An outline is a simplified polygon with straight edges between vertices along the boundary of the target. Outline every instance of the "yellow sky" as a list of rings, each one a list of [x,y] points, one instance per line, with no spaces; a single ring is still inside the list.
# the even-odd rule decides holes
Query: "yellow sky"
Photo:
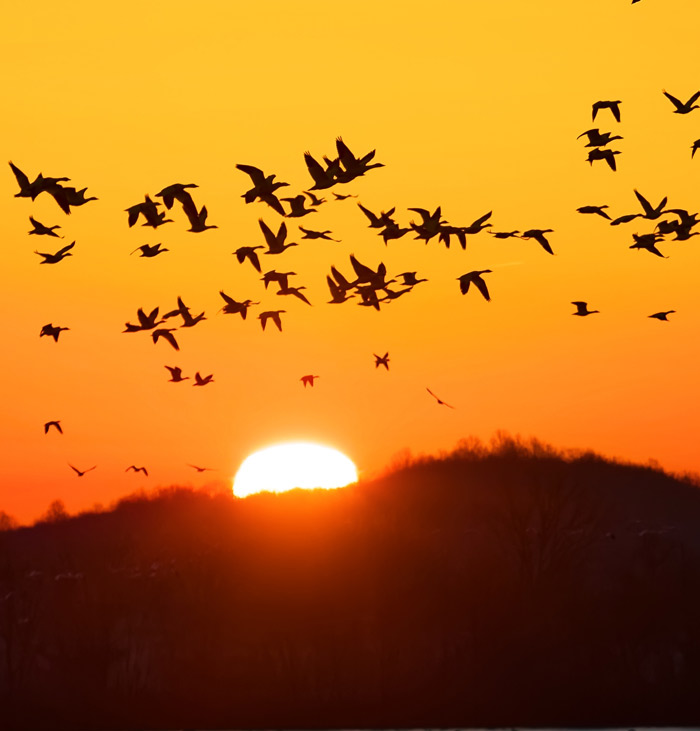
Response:
[[[656,204],[667,194],[670,206],[697,210],[700,157],[690,158],[690,144],[700,136],[700,111],[677,116],[661,89],[685,99],[699,89],[696,37],[700,8],[695,0],[597,0],[576,4],[555,1],[330,3],[122,2],[119,7],[83,1],[60,4],[40,0],[4,9],[5,39],[0,51],[5,112],[0,119],[5,156],[30,175],[64,175],[99,199],[65,216],[49,196],[16,200],[17,185],[8,166],[0,181],[3,250],[1,386],[3,463],[0,507],[24,521],[33,519],[56,497],[72,511],[110,501],[137,488],[230,478],[246,454],[273,441],[312,439],[340,448],[366,473],[383,468],[401,448],[433,453],[472,433],[487,439],[497,428],[636,461],[654,458],[673,470],[700,470],[698,403],[698,239],[662,244],[668,260],[630,249],[633,234],[654,230],[650,220],[610,228],[602,218],[575,213],[578,206],[608,204],[613,216],[639,211],[634,187]],[[261,202],[246,206],[240,197],[250,181],[234,164],[253,164],[289,183],[292,195],[311,185],[302,154],[333,154],[337,134],[359,155],[375,148],[384,167],[334,191],[351,192],[375,212],[395,205],[401,225],[415,218],[408,207],[436,208],[454,225],[466,225],[492,209],[494,229],[552,228],[553,258],[531,240],[498,241],[484,233],[469,238],[467,250],[404,238],[385,247],[352,200],[326,203],[315,215],[287,223],[296,242],[296,224],[332,230],[341,243],[307,241],[262,266],[297,272],[314,307],[266,292],[256,272],[230,255],[238,246],[262,244],[258,216],[276,229],[281,218]],[[431,280],[378,312],[351,303],[329,306],[325,277],[332,264],[350,274],[349,254],[374,267],[384,260],[390,275],[412,269]],[[191,235],[180,210],[159,230],[127,226],[125,209],[173,182],[198,183],[193,195],[219,229]],[[172,309],[178,296],[208,320],[180,336],[180,354],[142,334],[120,333],[139,307]],[[616,174],[600,162],[589,167],[580,133],[593,126],[622,135]],[[43,267],[33,252],[59,249],[59,240],[27,235],[30,217],[61,226],[66,242],[77,241],[72,259]],[[474,269],[489,269],[490,304],[471,291],[462,298],[455,278]],[[214,374],[215,383],[204,388],[168,383],[165,364]],[[247,318],[219,314],[221,289],[238,299],[262,300]],[[284,333],[259,329],[258,311],[285,308]],[[591,124],[591,104],[598,99],[622,99],[620,125],[605,111]],[[139,245],[160,242],[171,251],[150,261],[128,254]],[[71,327],[56,344],[37,333],[48,322]],[[571,300],[586,300],[600,315],[573,319]],[[43,435],[42,423],[61,418],[65,435]],[[373,353],[390,352],[391,371],[375,370]],[[99,467],[79,481],[65,463]],[[149,466],[150,479],[123,471],[131,463]],[[441,409],[424,390],[427,385],[456,409]],[[649,313],[677,309],[667,324],[648,319]],[[298,382],[306,372],[321,375],[313,390]],[[215,472],[193,475],[186,462],[212,466]]]

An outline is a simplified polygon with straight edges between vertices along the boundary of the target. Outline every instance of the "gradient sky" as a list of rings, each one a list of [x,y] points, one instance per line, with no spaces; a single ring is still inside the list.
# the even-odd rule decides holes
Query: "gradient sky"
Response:
[[[497,429],[637,461],[655,459],[668,469],[699,471],[700,239],[663,244],[668,260],[630,249],[632,234],[652,231],[650,220],[611,228],[602,218],[575,213],[578,206],[608,204],[612,216],[639,212],[634,187],[656,204],[667,194],[670,206],[698,210],[700,155],[691,161],[690,146],[700,135],[700,111],[677,116],[661,89],[685,99],[699,89],[697,46],[698,0],[518,1],[298,3],[181,2],[60,3],[38,0],[5,8],[5,37],[0,52],[4,106],[0,129],[5,155],[29,175],[65,176],[100,199],[64,215],[50,196],[22,200],[9,166],[0,178],[0,211],[4,256],[0,303],[3,316],[0,508],[26,523],[59,497],[71,513],[143,488],[229,480],[248,453],[274,442],[305,439],[334,446],[351,457],[364,475],[382,469],[403,449],[433,454],[472,434],[487,440]],[[331,229],[341,243],[307,241],[278,257],[264,257],[263,269],[295,270],[314,307],[266,292],[256,272],[230,255],[239,246],[262,243],[258,216],[276,229],[282,218],[262,203],[246,205],[240,197],[250,181],[234,164],[253,164],[289,183],[293,195],[311,186],[302,153],[333,154],[337,134],[359,155],[375,148],[384,167],[334,191],[355,194],[372,211],[396,207],[399,224],[418,219],[407,207],[437,207],[452,225],[466,225],[492,209],[494,230],[551,228],[552,257],[531,240],[496,240],[485,232],[469,238],[467,250],[404,238],[385,247],[352,200],[324,204],[316,214],[287,224]],[[412,269],[430,280],[379,312],[353,304],[329,305],[325,278],[332,264],[350,275],[349,254],[374,267],[383,260],[390,275]],[[173,182],[198,183],[194,198],[218,229],[192,235],[178,206],[166,227],[128,229],[125,209]],[[208,320],[179,335],[180,353],[145,333],[121,334],[139,307],[173,309],[178,296]],[[602,162],[589,166],[579,134],[593,126],[622,135],[616,174]],[[54,266],[42,265],[33,250],[55,251],[62,241],[29,235],[29,215],[60,229],[75,255]],[[461,297],[456,277],[474,269],[489,269],[490,304],[473,291]],[[214,375],[215,383],[204,388],[169,383],[165,364]],[[261,300],[244,323],[239,316],[218,314],[221,289],[237,299]],[[590,104],[599,99],[622,99],[622,123],[603,111],[592,125]],[[283,331],[259,328],[258,311],[285,308]],[[160,241],[171,251],[152,260],[129,255],[137,246]],[[37,335],[47,322],[71,327],[57,342]],[[571,300],[586,300],[600,315],[573,318]],[[390,352],[390,372],[375,368],[373,353]],[[42,424],[59,418],[66,433],[43,435]],[[653,311],[677,309],[667,324],[647,318]],[[315,387],[304,389],[298,379],[307,372],[320,375]],[[425,391],[426,385],[456,409],[440,408]],[[78,480],[66,464],[98,469]],[[123,471],[131,464],[148,466],[150,478]],[[197,476],[187,462],[217,469]]]

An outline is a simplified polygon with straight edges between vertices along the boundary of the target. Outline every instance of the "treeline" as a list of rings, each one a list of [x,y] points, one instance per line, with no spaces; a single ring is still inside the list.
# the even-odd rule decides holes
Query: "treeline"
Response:
[[[0,727],[24,729],[418,727],[544,725],[684,725],[700,719],[700,490],[693,479],[671,476],[651,467],[618,464],[589,453],[563,454],[541,444],[503,437],[489,447],[469,441],[442,458],[407,460],[385,476],[344,489],[256,495],[245,500],[175,488],[150,496],[125,498],[112,511],[68,517],[58,507],[36,526],[0,531]]]

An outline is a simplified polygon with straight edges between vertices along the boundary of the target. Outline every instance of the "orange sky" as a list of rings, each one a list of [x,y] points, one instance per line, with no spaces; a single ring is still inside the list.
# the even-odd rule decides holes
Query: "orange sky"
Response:
[[[700,111],[677,116],[661,89],[685,99],[699,89],[696,35],[700,13],[697,0],[591,0],[583,5],[551,1],[290,3],[274,0],[257,6],[225,2],[121,2],[118,9],[80,0],[63,5],[40,0],[4,9],[6,35],[0,51],[5,109],[0,126],[5,155],[30,175],[65,176],[100,199],[65,215],[48,195],[20,200],[10,167],[0,178],[0,205],[4,258],[0,301],[3,317],[0,508],[23,521],[33,520],[57,497],[73,512],[142,488],[230,479],[246,454],[275,441],[306,439],[338,447],[366,473],[381,469],[404,447],[420,453],[449,448],[466,435],[488,438],[497,428],[641,462],[653,457],[669,469],[700,471],[697,368],[699,355],[698,239],[660,245],[668,260],[630,249],[632,234],[653,231],[654,222],[640,220],[619,227],[575,212],[578,206],[609,204],[612,216],[639,212],[634,187],[656,204],[667,194],[670,206],[697,210],[700,155],[691,161],[690,146],[700,135]],[[417,218],[408,207],[436,208],[454,225],[466,225],[492,209],[494,229],[551,228],[552,257],[532,241],[471,236],[466,250],[404,238],[385,247],[352,200],[325,204],[316,215],[287,222],[297,242],[296,224],[332,230],[341,243],[307,241],[278,257],[266,257],[262,267],[296,271],[314,307],[265,291],[257,273],[230,254],[241,245],[260,244],[259,215],[276,230],[281,218],[264,204],[241,201],[250,180],[234,164],[253,164],[289,183],[293,195],[312,185],[302,154],[333,154],[337,134],[359,155],[375,148],[384,167],[334,191],[353,194],[374,211],[396,207],[399,224]],[[379,312],[350,303],[329,306],[325,277],[332,264],[350,275],[349,254],[374,267],[383,260],[390,275],[412,269],[430,280]],[[194,201],[206,205],[217,230],[190,234],[180,209],[159,230],[128,226],[124,209],[173,182],[198,183]],[[179,335],[180,353],[142,333],[121,334],[138,307],[174,309],[177,295],[208,320]],[[622,135],[616,174],[600,162],[589,167],[580,133],[593,126]],[[473,291],[461,297],[456,277],[474,269],[489,269],[490,304]],[[215,383],[204,388],[168,383],[165,364],[214,375]],[[220,313],[220,288],[237,299],[261,300],[246,320]],[[53,251],[75,239],[74,256],[56,265],[41,265],[33,250]],[[591,124],[591,103],[598,99],[623,99],[620,125],[605,111]],[[285,308],[284,332],[259,329],[258,311]],[[30,214],[47,225],[60,224],[65,241],[28,235]],[[152,260],[128,255],[137,246],[160,241],[171,251]],[[71,327],[56,343],[37,334],[47,322]],[[574,319],[571,300],[586,300],[599,315]],[[375,370],[373,354],[390,352],[391,371]],[[43,435],[42,424],[60,418],[66,433]],[[667,324],[646,317],[667,308],[678,310]],[[298,381],[307,372],[321,375],[313,390]],[[123,471],[131,464],[148,466],[150,478]],[[98,468],[79,480],[66,465]],[[218,471],[197,476],[186,463],[206,465]],[[425,386],[457,408],[439,408]]]

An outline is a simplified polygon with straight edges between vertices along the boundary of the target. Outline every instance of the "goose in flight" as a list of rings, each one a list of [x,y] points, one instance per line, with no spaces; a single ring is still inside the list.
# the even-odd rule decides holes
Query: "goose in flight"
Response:
[[[260,314],[258,318],[261,322],[262,329],[264,332],[268,320],[271,319],[280,331],[282,331],[282,325],[280,315],[286,312],[285,310],[277,310],[275,311],[266,311]]]
[[[305,389],[308,385],[309,386],[313,387],[315,378],[316,379],[320,377],[317,375],[305,375],[300,378],[300,380],[303,384]]]
[[[311,305],[310,301],[306,297],[300,290],[305,289],[305,286],[299,287],[280,286],[280,289],[275,293],[279,296],[287,295],[291,295],[295,296],[302,301],[309,305]]]
[[[285,250],[293,246],[297,246],[299,244],[292,242],[285,244],[287,233],[287,227],[284,221],[280,225],[277,235],[273,234],[272,230],[265,223],[262,218],[259,218],[259,225],[263,234],[269,250],[264,252],[266,254],[280,254]]]
[[[346,183],[358,177],[363,175],[368,171],[372,169],[385,166],[380,163],[369,163],[374,158],[376,150],[372,150],[361,158],[356,158],[340,136],[336,138],[336,146],[339,160],[344,169],[337,176],[339,182]]]
[[[404,272],[396,275],[403,278],[403,285],[407,287],[412,287],[420,283],[429,281],[426,279],[421,279],[417,278],[417,272]]]
[[[456,408],[440,399],[437,395],[432,392],[430,388],[426,387],[427,392],[436,400],[438,405],[443,405],[449,408],[454,409]]]
[[[140,258],[152,258],[162,253],[168,252],[170,250],[166,248],[161,248],[162,244],[158,243],[154,245],[145,244],[136,248],[135,250],[131,252],[132,255],[138,251],[140,251]]]
[[[48,434],[51,427],[53,427],[61,434],[63,434],[63,431],[60,425],[60,420],[54,420],[46,422],[43,426],[44,430],[44,434]]]
[[[213,373],[203,377],[199,372],[196,372],[195,377],[195,382],[191,385],[196,386],[204,386],[208,384],[213,382]]]
[[[377,290],[370,286],[357,286],[357,292],[361,298],[361,302],[358,303],[359,306],[372,307],[378,311],[380,311],[380,302],[377,294]]]
[[[153,330],[151,334],[154,344],[157,343],[160,338],[162,338],[168,342],[174,349],[179,351],[179,346],[175,338],[172,333],[174,332],[175,328],[161,328]]]
[[[359,197],[357,195],[349,194],[340,194],[333,191],[333,194],[336,200],[341,201],[351,198],[355,198]]]
[[[520,237],[524,239],[534,238],[542,247],[547,252],[553,255],[554,253],[545,235],[554,231],[550,229],[541,230],[543,229],[531,229],[522,233]]]
[[[486,284],[481,275],[488,273],[492,273],[492,270],[477,270],[462,275],[457,278],[460,283],[460,290],[463,295],[467,293],[472,283],[475,286],[487,301],[490,301],[490,295]]]
[[[50,323],[43,326],[40,332],[39,337],[48,336],[53,338],[55,342],[58,342],[59,336],[62,331],[66,331],[71,328],[65,327],[55,326]]]
[[[336,176],[338,169],[338,165],[328,164],[325,168],[313,157],[309,151],[304,152],[304,159],[309,173],[315,183],[309,190],[320,190],[330,188],[338,182]]]
[[[696,139],[693,143],[691,147],[691,159],[693,159],[696,152],[696,151],[700,150],[700,139]]]
[[[460,227],[460,229],[463,233],[471,235],[476,234],[487,228],[492,227],[492,223],[485,223],[492,217],[492,211],[489,212],[478,218],[468,226],[464,227]]]
[[[249,246],[239,247],[236,251],[232,252],[236,257],[239,263],[243,263],[247,258],[254,268],[259,272],[261,272],[261,267],[258,255],[255,253],[257,249],[261,249],[265,248],[261,245],[259,246]]]
[[[55,186],[62,182],[67,182],[71,179],[64,177],[55,178],[53,177],[45,177],[40,172],[33,182],[30,182],[28,176],[20,169],[10,161],[9,164],[20,188],[20,192],[15,194],[15,197],[28,197],[35,200],[38,195],[43,192],[49,192]]]
[[[158,213],[158,207],[160,203],[154,201],[146,194],[144,202],[133,205],[124,210],[128,215],[128,226],[131,228],[136,224],[140,216],[144,217],[146,222],[143,226],[149,226],[156,228],[165,223],[173,221],[171,220],[165,220],[165,214]]]
[[[250,165],[237,164],[236,168],[249,176],[254,186],[242,195],[246,203],[251,203],[258,199],[266,203],[278,213],[283,216],[285,215],[284,209],[274,192],[280,188],[290,184],[283,182],[274,182],[275,175],[265,176],[264,172],[258,168]]]
[[[380,356],[376,354],[373,354],[375,359],[375,368],[378,368],[380,365],[385,367],[388,372],[389,368],[389,354],[387,351],[384,356]]]
[[[69,252],[74,247],[76,242],[74,240],[72,243],[60,249],[55,254],[47,253],[43,253],[35,250],[34,253],[42,257],[44,259],[39,264],[54,264],[59,262],[65,258],[73,254]]]
[[[247,311],[250,306],[260,304],[260,302],[254,302],[249,299],[239,302],[235,300],[224,292],[220,290],[219,294],[224,299],[225,304],[222,310],[225,314],[240,314],[243,320],[245,320],[247,316]]]
[[[311,206],[317,207],[327,202],[325,198],[320,198],[313,193],[304,190],[304,194],[308,196],[310,201]]]
[[[178,200],[183,206],[189,204],[193,205],[193,200],[187,189],[192,188],[198,188],[197,184],[184,184],[176,183],[163,188],[160,192],[156,193],[156,197],[163,198],[163,203],[169,211],[172,207],[175,200]]]
[[[422,221],[419,225],[412,221],[410,223],[411,228],[419,235],[414,238],[428,242],[433,237],[439,233],[441,224],[446,222],[441,222],[441,207],[438,207],[432,214],[425,209],[419,208],[409,208],[408,210],[418,213],[422,217]]]
[[[618,135],[612,136],[612,133],[607,132],[601,134],[598,128],[593,128],[582,133],[576,138],[579,139],[584,136],[587,136],[588,140],[586,147],[604,147],[612,141],[614,140],[623,139],[623,137]]]
[[[656,248],[656,244],[662,241],[663,237],[656,233],[639,235],[634,233],[633,236],[635,243],[628,248],[633,249],[644,249],[662,258],[667,258]]]
[[[584,206],[577,208],[577,212],[584,214],[593,214],[598,215],[608,220],[611,220],[609,215],[604,211],[609,207],[608,205],[596,206],[588,205],[590,206]]]
[[[164,320],[178,315],[182,317],[183,323],[180,327],[192,327],[206,318],[204,311],[198,315],[193,317],[190,312],[190,310],[184,303],[181,297],[177,297],[177,302],[178,308],[162,315]]]
[[[58,234],[55,233],[55,229],[61,228],[61,225],[46,226],[31,216],[30,215],[29,219],[33,227],[33,229],[27,233],[31,235],[46,235],[54,237],[61,238]]]
[[[408,228],[402,228],[396,223],[391,223],[384,228],[379,234],[383,239],[385,246],[388,245],[388,241],[399,239],[412,230]]]
[[[306,200],[304,194],[300,194],[294,197],[282,198],[281,200],[290,204],[290,212],[284,215],[289,218],[296,217],[302,217],[311,213],[317,212],[315,208],[305,208]]]
[[[182,369],[179,367],[171,367],[166,365],[165,367],[170,373],[171,377],[168,382],[173,382],[177,383],[189,379],[189,377],[182,377]]]
[[[355,296],[355,294],[347,295],[348,288],[341,287],[334,279],[329,276],[326,276],[326,280],[331,294],[331,299],[327,304],[337,304],[342,303]]]
[[[133,325],[127,322],[125,325],[126,330],[122,332],[137,332],[137,331],[153,329],[158,325],[163,323],[165,319],[157,320],[160,307],[155,307],[148,315],[141,307],[137,311],[137,316],[139,321],[139,325]]]
[[[288,288],[288,280],[290,276],[296,276],[296,272],[278,272],[275,270],[270,270],[264,274],[262,280],[266,290],[271,282],[276,282],[282,290]]]
[[[319,231],[309,229],[299,226],[299,230],[304,233],[303,234],[302,238],[314,240],[315,239],[321,239],[330,241],[335,242],[340,242],[340,240],[334,239],[329,235],[333,232],[329,230]]]
[[[660,321],[668,321],[668,315],[677,312],[674,310],[670,310],[668,311],[658,312],[648,316],[650,318],[654,318]]]
[[[592,119],[594,122],[598,111],[605,109],[609,109],[618,123],[621,118],[619,105],[622,103],[619,99],[614,101],[597,101],[592,106]]]
[[[340,289],[345,292],[355,287],[358,283],[357,279],[355,282],[349,282],[339,270],[335,266],[331,266],[331,273],[335,282]]]
[[[587,160],[592,166],[594,161],[602,160],[607,163],[611,170],[615,171],[617,170],[615,156],[621,154],[620,151],[615,151],[607,149],[595,148],[590,150]]]
[[[517,229],[512,231],[507,231],[499,232],[489,231],[489,233],[498,239],[507,239],[513,237],[519,237],[520,232]]]
[[[382,211],[379,216],[365,207],[361,203],[357,203],[358,206],[370,222],[369,225],[370,228],[376,228],[380,229],[386,226],[392,225],[396,225],[396,223],[392,217],[395,211],[395,207],[393,207],[388,211]]]
[[[662,90],[663,93],[675,107],[674,113],[681,114],[687,114],[695,109],[700,108],[700,106],[694,103],[700,98],[700,91],[695,93],[685,102],[681,102],[680,100],[664,90]]]
[[[148,477],[148,472],[146,468],[144,467],[137,467],[133,464],[126,468],[125,472],[132,471],[134,471],[134,473],[141,472],[147,477]]]
[[[96,465],[92,467],[82,471],[75,467],[69,463],[68,464],[70,468],[76,473],[78,477],[83,477],[86,473],[95,469]]]
[[[196,207],[193,201],[183,205],[183,209],[190,223],[190,227],[187,231],[196,233],[203,232],[210,229],[215,229],[219,226],[206,224],[208,213],[206,206],[203,206],[199,212]]]
[[[395,280],[386,280],[386,265],[381,261],[376,272],[360,262],[354,255],[350,255],[350,260],[357,277],[353,285],[362,284],[367,284],[374,289],[383,289]]]
[[[642,217],[651,220],[655,220],[660,217],[667,202],[667,197],[664,197],[660,203],[655,207],[652,206],[647,199],[643,196],[634,188],[634,192],[644,211],[644,213]]]
[[[189,466],[194,469],[199,473],[201,473],[207,471],[214,471],[214,469],[213,468],[203,467],[188,463],[187,466]]]
[[[572,313],[574,315],[583,317],[592,314],[599,313],[599,310],[589,310],[588,307],[587,302],[583,301],[574,301],[570,303],[577,308],[576,312]]]

